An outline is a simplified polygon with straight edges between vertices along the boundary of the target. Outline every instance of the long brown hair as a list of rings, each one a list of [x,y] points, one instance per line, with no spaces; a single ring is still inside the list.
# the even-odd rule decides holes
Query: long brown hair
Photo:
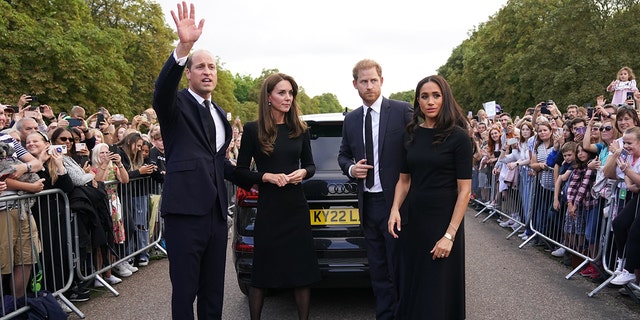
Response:
[[[119,141],[116,145],[122,149],[128,158],[130,163],[130,167],[129,170],[131,171],[139,169],[143,164],[143,158],[142,151],[138,150],[134,153],[132,150],[132,146],[136,144],[138,141],[143,139],[140,133],[136,132],[128,133],[121,141]]]
[[[306,123],[300,119],[301,113],[298,103],[296,99],[298,92],[298,86],[293,77],[282,73],[276,73],[267,77],[262,84],[259,101],[258,132],[258,138],[262,151],[268,155],[273,151],[278,130],[277,125],[274,121],[271,116],[269,101],[269,96],[276,85],[283,80],[287,81],[291,84],[293,92],[293,97],[292,104],[289,111],[285,115],[285,123],[290,130],[289,135],[290,138],[296,138],[303,134],[307,129]]]
[[[461,108],[456,102],[451,89],[447,81],[442,77],[438,75],[433,75],[424,78],[416,86],[414,102],[414,110],[411,122],[408,124],[407,129],[410,137],[409,144],[413,141],[414,132],[417,127],[425,121],[425,116],[420,108],[419,101],[420,90],[425,83],[432,82],[436,83],[442,92],[442,107],[436,119],[434,129],[440,129],[434,136],[433,144],[439,144],[445,141],[447,137],[451,134],[456,127],[460,127],[466,131],[468,126],[468,121]]]

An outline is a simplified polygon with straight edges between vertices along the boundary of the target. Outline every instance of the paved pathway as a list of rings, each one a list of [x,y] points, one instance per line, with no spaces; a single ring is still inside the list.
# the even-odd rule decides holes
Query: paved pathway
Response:
[[[475,211],[469,210],[465,219],[466,235],[467,319],[640,319],[640,306],[619,295],[616,288],[606,288],[591,299],[586,295],[598,285],[577,276],[567,281],[564,276],[571,271],[561,264],[560,260],[541,250],[530,246],[518,250],[519,238],[505,239],[507,233],[494,222],[480,223],[480,218],[473,218]],[[120,293],[119,298],[102,291],[94,292],[90,301],[77,304],[89,319],[170,319],[170,283],[168,277],[168,259],[152,262],[133,276],[115,287]],[[314,290],[312,294],[312,319],[374,319],[371,291],[363,288],[343,290]],[[248,319],[247,301],[237,288],[232,261],[229,253],[227,265],[226,293],[223,319]],[[266,299],[263,319],[296,319],[294,302],[288,293],[280,293]],[[79,319],[74,314],[69,319]]]

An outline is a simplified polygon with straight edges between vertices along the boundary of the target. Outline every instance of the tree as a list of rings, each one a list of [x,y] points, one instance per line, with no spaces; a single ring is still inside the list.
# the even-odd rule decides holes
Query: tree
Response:
[[[343,110],[336,95],[329,93],[325,93],[318,96],[313,97],[312,100],[318,107],[318,113],[327,113],[342,112]]]
[[[389,98],[392,99],[401,101],[405,101],[411,104],[413,104],[415,96],[415,90],[409,90],[407,91],[399,92],[390,94]]]

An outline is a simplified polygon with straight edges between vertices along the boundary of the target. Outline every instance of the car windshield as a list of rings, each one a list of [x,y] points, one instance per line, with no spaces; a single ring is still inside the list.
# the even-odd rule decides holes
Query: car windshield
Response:
[[[310,121],[308,122],[311,139],[311,144],[316,170],[321,171],[338,171],[340,170],[337,159],[337,154],[341,143],[342,135],[342,122],[318,122]]]

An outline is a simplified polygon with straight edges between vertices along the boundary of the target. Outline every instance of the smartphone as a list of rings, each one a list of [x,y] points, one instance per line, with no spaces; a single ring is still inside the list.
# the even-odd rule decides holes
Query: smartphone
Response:
[[[65,145],[51,145],[48,150],[48,154],[52,154],[54,150],[61,154],[67,154],[67,146]]]
[[[65,112],[60,112],[59,114],[59,118],[60,117],[64,119],[67,115],[67,113]]]
[[[97,127],[99,127],[102,123],[103,121],[104,123],[105,118],[103,113],[98,113],[97,117],[96,126]]]
[[[585,109],[587,109],[587,117],[589,118],[593,118],[594,112],[594,108],[590,106],[589,106]]]
[[[511,139],[507,139],[507,145],[513,145],[517,143],[518,141],[518,139],[516,138],[509,138]]]
[[[109,145],[109,151],[113,153],[114,154],[118,154],[118,150],[117,152],[118,147],[114,144],[113,145]]]
[[[231,121],[232,119],[232,115],[229,111],[226,115],[227,121]]]
[[[81,152],[86,151],[88,150],[86,144],[87,143],[75,143],[75,148],[76,152]]]
[[[471,111],[468,112],[468,116],[470,119],[473,115],[473,112]]]
[[[67,120],[69,123],[69,127],[74,127],[83,126],[84,124],[82,119],[72,118],[67,119]]]
[[[620,159],[625,162],[627,162],[627,159],[629,155],[629,153],[626,149],[622,149],[621,153],[620,154]]]
[[[26,110],[24,112],[24,116],[27,117],[33,118],[37,118],[38,114],[36,111],[32,111]]]
[[[560,134],[562,135],[563,133],[563,128],[561,127],[557,128],[556,127],[556,131]]]
[[[541,114],[550,114],[552,113],[548,110],[547,105],[546,103],[543,103],[541,107],[541,111],[540,109]]]
[[[29,95],[31,100],[30,99],[30,104],[35,104],[33,103],[38,101],[38,96],[34,94],[31,94]]]
[[[634,92],[630,91],[628,92],[626,92],[626,100],[633,100],[634,98]]]

